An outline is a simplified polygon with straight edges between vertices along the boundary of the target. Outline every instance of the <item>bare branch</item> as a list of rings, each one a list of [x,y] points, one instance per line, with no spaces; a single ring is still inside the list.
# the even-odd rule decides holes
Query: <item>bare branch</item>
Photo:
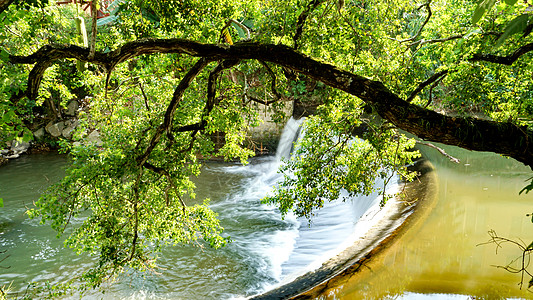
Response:
[[[533,51],[533,43],[529,43],[517,49],[511,54],[507,56],[500,56],[489,54],[476,54],[468,61],[484,61],[499,64],[507,65],[511,65],[519,58],[523,55]]]
[[[436,73],[429,78],[423,82],[419,84],[419,85],[410,95],[406,100],[406,102],[410,103],[416,96],[419,93],[427,86],[436,81],[441,79],[448,74],[448,70],[447,69]]]
[[[417,140],[416,139],[416,143],[419,144],[427,146],[437,150],[438,151],[443,155],[448,158],[453,162],[456,163],[460,163],[460,160],[446,153],[445,150],[430,143],[424,142]]]

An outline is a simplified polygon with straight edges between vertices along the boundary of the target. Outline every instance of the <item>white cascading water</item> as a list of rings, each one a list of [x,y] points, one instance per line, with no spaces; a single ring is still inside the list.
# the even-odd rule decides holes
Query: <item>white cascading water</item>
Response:
[[[267,290],[275,286],[289,281],[305,272],[318,268],[326,260],[343,250],[364,233],[373,222],[372,218],[379,210],[380,197],[377,193],[369,196],[361,196],[345,202],[337,201],[326,203],[317,213],[310,223],[304,218],[297,218],[291,214],[287,215],[284,220],[288,225],[284,230],[273,232],[261,243],[254,243],[254,251],[263,256],[272,276],[277,282],[264,285],[263,289]],[[260,199],[266,196],[275,184],[282,179],[283,175],[277,172],[284,158],[288,159],[296,141],[301,133],[301,126],[304,121],[291,118],[286,125],[281,136],[277,151],[276,156],[262,159],[260,163],[241,167],[227,167],[226,172],[250,172],[254,174],[248,187],[243,193],[248,198]],[[261,205],[270,214],[280,214],[274,206]],[[391,184],[387,189],[391,193],[398,187]],[[262,232],[263,237],[268,234]],[[383,185],[381,181],[376,183]]]
[[[351,201],[326,203],[324,208],[318,211],[311,224],[290,214],[283,219],[276,207],[259,203],[283,177],[278,170],[284,158],[289,158],[291,150],[300,133],[300,126],[303,121],[291,119],[284,129],[276,156],[255,158],[247,167],[235,164],[207,162],[201,175],[197,180],[198,199],[211,198],[211,207],[218,215],[226,234],[230,236],[233,242],[220,249],[201,248],[188,245],[165,248],[158,261],[160,275],[129,272],[123,281],[106,289],[105,296],[94,290],[85,295],[85,299],[226,299],[257,294],[289,281],[300,274],[318,267],[326,260],[350,245],[365,232],[376,218],[370,218],[379,211],[379,195],[355,198]],[[23,204],[18,210],[2,209],[4,218],[15,220],[0,232],[0,242],[11,256],[3,264],[19,266],[4,274],[0,273],[0,283],[8,283],[16,277],[14,292],[24,292],[27,282],[43,280],[60,281],[82,273],[92,261],[63,248],[62,243],[48,227],[43,227],[21,218],[25,209]],[[9,164],[9,168],[20,173],[22,179],[30,176],[24,172],[25,166],[37,166],[38,155],[25,164],[23,160]],[[39,196],[35,194],[27,195],[11,203],[26,203]],[[13,182],[12,173],[0,173],[0,182]],[[16,185],[11,198],[19,196],[21,190]],[[68,162],[63,158],[55,170]],[[42,174],[32,169],[31,174]],[[48,171],[50,166],[40,169]]]

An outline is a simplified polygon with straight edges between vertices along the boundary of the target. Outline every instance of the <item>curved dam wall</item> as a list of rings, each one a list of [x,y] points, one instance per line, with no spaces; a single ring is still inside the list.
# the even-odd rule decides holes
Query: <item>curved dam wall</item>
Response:
[[[318,269],[308,272],[267,292],[248,298],[256,300],[271,299],[315,299],[322,291],[336,285],[342,284],[346,275],[356,273],[371,260],[385,250],[409,229],[415,227],[425,219],[435,204],[438,186],[436,173],[430,162],[425,159],[420,159],[412,167],[419,172],[419,177],[412,182],[403,184],[404,197],[400,199],[392,199],[370,220],[361,220],[365,222],[374,220],[374,223],[367,232],[362,235],[351,245],[337,255],[324,262]]]

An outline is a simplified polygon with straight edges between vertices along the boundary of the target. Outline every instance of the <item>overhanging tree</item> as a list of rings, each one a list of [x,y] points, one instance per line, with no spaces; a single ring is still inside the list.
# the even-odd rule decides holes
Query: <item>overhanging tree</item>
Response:
[[[78,133],[80,140],[95,128],[102,134],[102,144],[66,145],[74,160],[66,178],[41,198],[32,214],[51,221],[54,228],[62,232],[74,217],[85,216],[87,220],[69,236],[67,243],[79,251],[87,251],[99,256],[99,263],[85,276],[94,286],[126,267],[145,269],[154,267],[151,253],[166,244],[196,242],[200,236],[215,248],[225,243],[216,217],[206,204],[195,203],[191,176],[199,172],[198,156],[221,155],[227,158],[238,157],[244,162],[252,153],[242,146],[247,128],[259,122],[253,102],[274,105],[290,100],[320,97],[322,104],[307,126],[309,133],[301,144],[302,155],[288,166],[296,170],[296,179],[287,177],[283,186],[289,187],[266,200],[279,205],[283,213],[292,210],[307,217],[325,201],[335,199],[341,187],[353,193],[369,193],[377,176],[387,178],[390,170],[411,177],[404,167],[417,154],[407,151],[414,144],[397,131],[402,129],[421,138],[478,151],[493,151],[533,167],[532,132],[528,126],[533,110],[529,34],[502,37],[516,14],[527,10],[524,4],[507,5],[499,4],[474,26],[471,21],[472,14],[480,18],[475,5],[467,1],[449,6],[435,0],[413,6],[408,0],[393,3],[312,0],[308,1],[164,1],[123,1],[115,11],[114,22],[100,27],[95,52],[63,39],[64,44],[48,43],[49,35],[37,40],[29,39],[10,24],[3,24],[15,33],[3,35],[3,105],[14,111],[8,116],[27,123],[28,103],[46,106],[52,97],[53,83],[68,76],[58,74],[59,65],[73,70],[73,60],[89,62],[89,69],[76,76],[88,86],[92,97],[86,116]],[[58,9],[50,6],[11,22],[27,22]],[[216,132],[225,132],[225,145],[216,151],[209,135]],[[368,127],[361,143],[353,142],[352,133],[364,121]],[[6,75],[18,71],[28,79],[14,85]],[[23,40],[41,47],[14,47]],[[243,31],[246,25],[252,33],[251,41]],[[480,113],[492,119],[473,117],[471,113]],[[381,119],[367,120],[377,114]]]

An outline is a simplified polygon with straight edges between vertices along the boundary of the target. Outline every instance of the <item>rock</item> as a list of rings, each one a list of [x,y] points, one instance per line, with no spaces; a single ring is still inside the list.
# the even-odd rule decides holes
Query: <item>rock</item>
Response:
[[[74,100],[67,105],[67,108],[65,114],[69,116],[75,116],[77,113],[79,106],[79,105],[78,101]]]
[[[6,159],[15,159],[19,157],[21,155],[19,154],[12,154],[14,155],[5,156]]]
[[[9,152],[9,150],[5,149],[1,150],[0,151],[0,155],[7,155]]]
[[[32,133],[34,134],[33,135],[35,140],[39,141],[43,139],[45,135],[45,129],[43,128],[41,128],[39,129]]]
[[[64,122],[59,122],[54,124],[50,123],[45,127],[46,131],[52,135],[53,137],[57,137],[61,136],[63,130],[65,126],[64,127]]]
[[[76,121],[65,121],[65,125],[66,127],[62,130],[62,134],[64,138],[70,139],[76,127],[77,127],[79,123],[76,119]]]
[[[15,155],[21,154],[26,152],[29,148],[31,143],[27,142],[14,140],[12,143],[11,149]]]
[[[94,144],[97,146],[102,146],[103,144],[102,140],[100,138],[100,134],[97,130],[93,130],[86,138],[86,142],[90,144]]]

